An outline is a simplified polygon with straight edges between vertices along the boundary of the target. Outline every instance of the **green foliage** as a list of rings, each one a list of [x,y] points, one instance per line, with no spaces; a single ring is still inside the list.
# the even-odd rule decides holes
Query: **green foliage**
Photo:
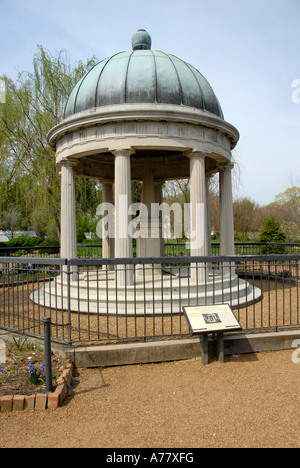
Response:
[[[94,180],[90,180],[83,178],[76,178],[76,198],[77,212],[76,216],[77,236],[77,242],[81,243],[85,241],[85,233],[93,232],[91,233],[96,237],[96,227],[98,220],[95,218],[98,206],[102,200],[102,185],[98,182]]]
[[[300,206],[300,187],[292,186],[294,187],[290,187],[283,192],[275,196],[275,203],[281,205],[287,204],[291,206],[297,210]]]
[[[21,338],[15,339],[17,338],[13,337],[14,342],[17,348],[21,353],[26,343],[27,339],[26,334],[21,341]]]
[[[286,236],[284,232],[281,228],[280,223],[274,216],[270,216],[270,217],[266,219],[262,228],[259,239],[259,242],[268,243],[282,243],[286,242]],[[284,246],[264,246],[260,249],[262,249],[262,254],[283,254],[285,250]]]
[[[281,220],[281,226],[284,230],[287,236],[288,242],[300,242],[300,187],[294,185],[287,189],[282,193],[276,195],[274,204],[273,205],[279,209],[284,215]]]
[[[44,240],[38,245],[41,247],[54,246],[58,246],[60,245],[58,240],[54,238],[48,238]]]
[[[39,250],[39,255],[41,255],[50,254],[48,255],[54,254],[59,252],[59,249],[60,245],[58,240],[54,238],[47,238],[38,246],[41,247],[49,247],[49,249],[45,249],[45,248]],[[53,249],[53,247],[57,247],[57,249]]]
[[[285,242],[286,238],[285,234],[281,228],[279,223],[274,216],[270,216],[272,217],[267,218],[263,226],[260,237],[260,242]]]
[[[79,80],[97,61],[94,57],[85,64],[81,62],[72,68],[64,50],[53,56],[40,45],[37,50],[33,58],[33,73],[22,72],[15,82],[7,77],[3,76],[6,86],[6,102],[2,107],[0,117],[0,220],[5,223],[8,230],[28,229],[32,229],[38,232],[41,237],[47,235],[60,237],[60,179],[53,149],[49,147],[47,137],[48,131],[62,120],[65,103],[74,86]]]
[[[43,241],[44,240],[40,237],[29,237],[25,235],[22,235],[5,243],[4,247],[35,247],[40,245]]]
[[[78,243],[82,243],[85,239],[85,232],[90,232],[90,220],[88,216],[86,215],[77,215],[76,219],[77,235],[77,241]]]

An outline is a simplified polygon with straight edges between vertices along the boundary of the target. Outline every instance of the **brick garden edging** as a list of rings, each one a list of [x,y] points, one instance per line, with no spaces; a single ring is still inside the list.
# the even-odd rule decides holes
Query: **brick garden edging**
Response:
[[[5,412],[29,410],[38,410],[55,409],[61,406],[68,394],[68,392],[71,387],[73,379],[73,365],[71,361],[67,361],[65,368],[60,376],[56,381],[57,385],[55,391],[51,393],[41,394],[38,393],[30,396],[18,395],[8,395],[0,397],[0,411]]]

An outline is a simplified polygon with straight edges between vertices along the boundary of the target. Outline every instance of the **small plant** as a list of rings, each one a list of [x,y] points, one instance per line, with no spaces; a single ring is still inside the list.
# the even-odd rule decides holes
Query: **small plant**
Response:
[[[18,350],[21,352],[23,349],[27,340],[27,336],[25,335],[24,334],[22,342],[20,337],[19,339],[18,337],[18,341],[14,336],[13,339],[15,344]]]
[[[6,368],[0,367],[0,374],[4,374],[6,372],[5,369]]]
[[[45,382],[45,366],[44,364],[40,366],[40,369],[36,369],[33,363],[29,363],[28,370],[28,377],[30,381],[33,385],[43,385]]]
[[[280,276],[284,277],[285,278],[290,278],[292,276],[290,271],[288,270],[284,270],[280,272]]]
[[[28,349],[26,350],[38,351],[42,351],[42,349],[40,345],[38,344],[31,343],[27,343],[26,348]]]

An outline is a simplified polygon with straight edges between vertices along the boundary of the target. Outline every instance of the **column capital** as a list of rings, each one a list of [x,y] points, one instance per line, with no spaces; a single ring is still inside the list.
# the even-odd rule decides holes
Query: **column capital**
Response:
[[[76,167],[78,165],[79,161],[76,159],[66,159],[59,162],[60,167],[61,166],[66,167]]]
[[[193,150],[184,154],[190,159],[197,158],[201,158],[205,159],[207,155],[206,153],[201,152],[197,150]]]
[[[232,162],[228,162],[230,163],[225,163],[225,164],[220,166],[219,169],[219,171],[223,171],[226,170],[231,171],[234,167],[234,163]]]
[[[129,157],[136,152],[135,151],[133,148],[127,148],[125,149],[119,149],[111,150],[111,153],[115,156],[122,156]]]

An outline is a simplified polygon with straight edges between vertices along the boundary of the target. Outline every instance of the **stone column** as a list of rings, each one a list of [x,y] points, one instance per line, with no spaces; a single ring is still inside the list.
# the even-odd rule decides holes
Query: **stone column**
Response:
[[[61,247],[60,254],[61,258],[65,258],[70,259],[77,258],[77,243],[76,220],[76,208],[75,187],[74,172],[73,168],[77,163],[73,161],[68,160],[60,162],[61,168]],[[75,273],[78,269],[74,266],[71,270]],[[76,279],[72,274],[71,278],[74,280]]]
[[[229,164],[220,169],[220,240],[220,251],[221,255],[228,256],[234,255],[234,232],[233,209],[232,186],[232,177],[231,172],[234,164]],[[225,268],[224,272],[234,274],[234,264],[230,265],[228,264],[231,268],[231,273],[230,270]]]
[[[162,208],[159,212],[159,229],[160,257],[164,257],[165,256],[164,237],[163,229]],[[155,202],[159,204],[159,206],[162,206],[163,200],[163,186],[164,182],[160,181],[158,182],[154,182],[155,200]]]
[[[73,258],[77,258],[77,244],[76,221],[76,210],[75,187],[73,168],[76,164],[70,161],[62,161],[61,163],[61,257],[69,259]]]
[[[137,239],[137,257],[150,257],[155,258],[160,257],[161,252],[160,233],[159,212],[156,208],[158,207],[156,200],[155,187],[153,177],[151,158],[146,158],[144,166],[144,173],[142,190],[139,235]],[[136,269],[139,277],[144,277],[148,279],[152,279],[154,274],[156,276],[161,274],[161,265],[146,264]]]
[[[132,239],[129,235],[128,229],[130,220],[128,212],[131,204],[131,164],[130,157],[134,151],[130,149],[124,150],[116,150],[112,152],[115,157],[115,258],[132,258],[133,254],[132,249]],[[119,286],[129,286],[133,284],[132,268],[129,268],[128,265],[124,266],[119,265],[117,278]]]
[[[151,158],[147,158],[144,167],[144,174],[142,190],[140,222],[140,236],[137,240],[139,245],[138,254],[139,257],[159,257],[161,248],[160,247],[159,217],[159,212],[154,209],[155,203],[157,203],[156,198],[155,187],[152,172]]]
[[[209,183],[210,177],[207,177],[206,180],[206,191],[207,211],[207,229],[208,255],[210,256],[212,255],[211,240],[211,227],[210,210],[210,206],[209,187]]]
[[[207,200],[206,189],[205,166],[205,155],[199,152],[189,153],[190,163],[190,227],[191,249],[191,256],[208,256],[207,226]],[[208,277],[208,266],[203,263],[199,263],[197,269],[195,264],[191,265],[191,281],[198,284],[206,282]]]
[[[114,228],[113,230],[114,224],[114,220],[112,215],[113,209],[105,211],[107,219],[107,225],[102,224],[102,258],[114,258],[114,240],[113,236]],[[113,186],[112,182],[104,182],[102,186],[103,190],[102,191],[102,204],[108,204],[112,209],[113,205]],[[111,267],[108,269],[112,269]]]

